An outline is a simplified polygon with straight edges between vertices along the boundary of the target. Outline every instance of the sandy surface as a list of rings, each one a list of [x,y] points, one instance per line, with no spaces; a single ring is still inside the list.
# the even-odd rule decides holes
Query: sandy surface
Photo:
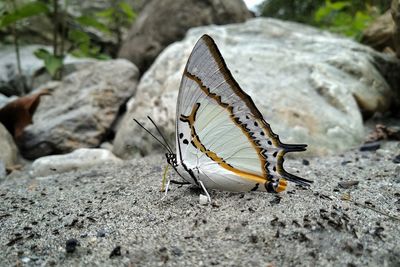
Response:
[[[336,156],[303,160],[289,160],[285,162],[286,169],[315,181],[310,190],[290,185],[287,191],[278,195],[260,192],[238,193],[211,191],[212,205],[199,205],[199,191],[188,186],[172,186],[166,200],[162,201],[160,190],[162,170],[165,162],[162,157],[152,157],[126,162],[122,166],[112,165],[40,178],[20,177],[6,180],[0,186],[0,266],[7,266],[110,266],[208,266],[212,265],[229,266],[400,266],[400,220],[388,216],[400,217],[400,164],[392,162],[400,152],[400,142],[389,142],[377,151],[360,152],[356,149]],[[357,181],[358,185],[344,184],[342,189],[339,182]]]

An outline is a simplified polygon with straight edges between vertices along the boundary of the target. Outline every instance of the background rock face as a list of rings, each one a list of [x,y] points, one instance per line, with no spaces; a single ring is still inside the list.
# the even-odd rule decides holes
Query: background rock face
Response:
[[[360,144],[363,137],[363,124],[359,105],[365,113],[388,110],[393,92],[385,80],[375,66],[383,66],[387,69],[392,69],[399,64],[395,59],[376,52],[349,39],[343,38],[303,25],[262,18],[235,25],[202,27],[191,30],[183,41],[171,45],[159,56],[154,64],[141,79],[136,96],[128,104],[128,111],[114,141],[114,151],[116,155],[127,157],[137,153],[146,154],[153,150],[153,140],[133,122],[132,117],[144,122],[147,114],[154,119],[173,141],[176,99],[183,68],[195,43],[202,34],[206,33],[214,38],[231,72],[243,89],[251,96],[265,118],[271,125],[274,132],[280,135],[284,143],[309,143],[309,152],[316,154],[338,151]]]
[[[392,17],[395,25],[394,30],[394,41],[396,53],[398,58],[400,58],[400,0],[392,0],[391,11]]]
[[[115,60],[95,63],[86,69],[78,71],[66,77],[54,90],[51,96],[42,97],[41,102],[33,118],[33,124],[26,128],[19,143],[21,151],[26,158],[36,158],[51,154],[66,153],[80,147],[95,147],[99,145],[108,130],[116,118],[120,106],[135,92],[138,75],[138,70],[133,64],[125,60]]]
[[[207,1],[189,0],[165,0],[161,1],[152,1],[146,5],[139,15],[135,23],[131,29],[127,39],[119,51],[119,57],[128,59],[137,65],[142,72],[146,70],[161,51],[168,45],[183,38],[187,30],[193,27],[212,24],[225,24],[238,22],[242,22],[251,16],[246,6],[242,0],[211,0]]]

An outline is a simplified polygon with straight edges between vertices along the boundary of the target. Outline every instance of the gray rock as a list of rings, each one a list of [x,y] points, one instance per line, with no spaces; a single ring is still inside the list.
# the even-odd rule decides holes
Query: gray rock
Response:
[[[309,159],[309,166],[302,165],[300,160],[288,160],[285,167],[297,171],[302,176],[315,182],[309,190],[289,184],[287,191],[277,194],[258,192],[234,193],[210,190],[212,205],[203,206],[199,202],[199,194],[203,193],[188,186],[171,185],[167,197],[161,202],[163,194],[160,190],[163,171],[160,164],[165,164],[165,160],[160,157],[150,157],[125,162],[121,165],[112,163],[87,170],[53,175],[43,179],[30,178],[25,175],[2,182],[0,191],[1,212],[0,242],[1,246],[0,261],[2,266],[12,266],[29,256],[29,266],[258,266],[400,266],[399,238],[400,234],[399,218],[400,189],[398,165],[372,152],[360,152],[353,150],[342,155]],[[350,178],[359,181],[358,186],[347,189],[338,188],[337,183]],[[65,253],[66,241],[76,239],[80,245],[72,255]],[[116,246],[120,246],[121,256],[110,257]],[[357,163],[341,166],[342,160],[348,160]],[[96,237],[100,231],[105,231],[105,237]],[[180,179],[177,174],[172,174],[172,179]],[[392,150],[391,157],[395,156],[398,150]]]
[[[250,13],[242,0],[212,0],[208,1],[184,0],[165,0],[161,1],[152,1],[144,7],[137,18],[119,52],[119,57],[125,58],[133,62],[143,72],[149,67],[160,52],[168,45],[183,38],[187,30],[193,27],[212,24],[224,24],[242,22],[251,17]]]
[[[3,125],[4,124],[0,123],[0,162],[1,160],[6,168],[15,164],[17,160],[18,150],[16,145],[12,137],[8,131]]]
[[[0,109],[8,103],[18,98],[17,96],[9,97],[6,96],[0,93]]]
[[[142,154],[147,154],[154,150],[155,141],[131,121],[133,117],[145,123],[147,115],[152,117],[160,127],[174,141],[176,98],[184,66],[195,43],[202,34],[207,33],[214,38],[229,68],[243,90],[249,94],[274,131],[286,143],[307,143],[309,154],[323,154],[342,150],[361,144],[363,137],[363,123],[361,111],[370,114],[377,111],[386,111],[390,106],[394,93],[375,65],[386,65],[393,69],[400,66],[399,61],[346,38],[340,37],[305,25],[271,19],[260,18],[250,20],[242,24],[202,27],[190,30],[185,39],[170,46],[159,56],[151,68],[145,73],[140,82],[137,93],[128,103],[128,110],[114,140],[114,153],[122,158]],[[153,127],[146,123],[149,128]]]
[[[26,127],[19,143],[22,154],[27,158],[33,159],[47,155],[66,153],[81,147],[98,147],[116,119],[120,106],[135,92],[138,75],[138,69],[131,63],[123,59],[110,61],[98,62],[85,69],[76,72],[64,78],[63,80],[50,96],[42,97],[41,102],[33,118],[33,124]]]
[[[5,178],[7,174],[5,163],[4,164],[3,160],[0,159],[0,182],[1,180],[1,179]]]
[[[61,173],[70,171],[87,169],[94,166],[98,166],[107,163],[120,163],[123,161],[114,155],[109,150],[103,149],[94,149],[80,148],[68,154],[47,156],[36,159],[32,164],[31,171],[31,176],[36,177],[41,177],[51,175],[57,173]]]

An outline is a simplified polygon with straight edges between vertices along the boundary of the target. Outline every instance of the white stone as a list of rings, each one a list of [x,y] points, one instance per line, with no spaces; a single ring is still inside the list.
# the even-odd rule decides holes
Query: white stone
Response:
[[[108,150],[104,149],[94,149],[82,148],[74,151],[68,154],[60,155],[55,155],[42,157],[35,160],[32,165],[30,174],[34,177],[42,177],[50,175],[55,173],[59,173],[71,171],[79,169],[85,169],[89,168],[93,166],[100,165],[113,162],[118,163],[122,162],[122,160],[118,158]]]

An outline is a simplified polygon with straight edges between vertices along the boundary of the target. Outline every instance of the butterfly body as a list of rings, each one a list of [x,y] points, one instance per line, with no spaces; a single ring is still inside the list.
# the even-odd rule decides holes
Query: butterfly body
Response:
[[[306,151],[306,144],[284,144],[272,130],[250,97],[240,87],[233,77],[212,38],[207,35],[203,35],[196,44],[189,58],[183,74],[178,96],[176,115],[176,155],[167,143],[162,145],[170,152],[166,154],[167,161],[185,181],[202,188],[209,197],[206,189],[217,189],[236,192],[253,191],[281,192],[285,190],[288,181],[307,186],[312,182],[308,180],[286,172],[283,167],[284,155],[289,152]]]

